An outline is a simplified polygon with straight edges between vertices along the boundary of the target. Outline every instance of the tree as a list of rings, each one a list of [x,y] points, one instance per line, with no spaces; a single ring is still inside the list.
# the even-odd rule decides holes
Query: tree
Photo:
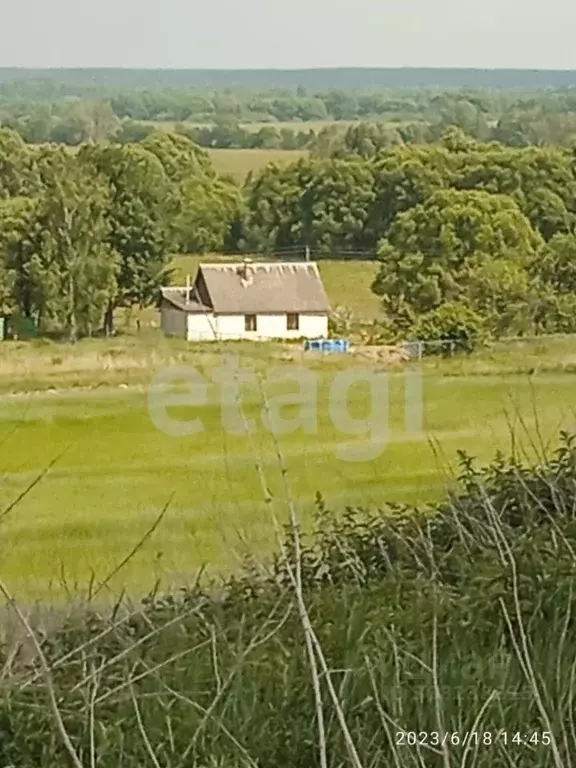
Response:
[[[162,282],[172,244],[169,215],[170,182],[159,159],[141,146],[119,145],[93,145],[83,147],[79,154],[80,160],[90,163],[97,172],[105,177],[110,188],[109,207],[107,212],[108,230],[107,242],[111,250],[119,256],[119,268],[117,278],[117,291],[110,295],[106,313],[105,329],[108,334],[113,332],[114,309],[119,306],[128,308],[137,305],[141,308],[152,303]]]
[[[515,200],[536,229],[548,240],[558,232],[569,232],[576,223],[576,174],[573,159],[569,150],[530,147],[523,149],[504,148],[495,144],[486,146],[477,145],[466,152],[453,153],[453,163],[455,171],[454,186],[459,189],[483,189],[489,192],[509,195]]]
[[[39,154],[38,165],[42,189],[36,212],[37,249],[44,272],[42,320],[51,320],[66,331],[70,340],[74,341],[82,333],[90,334],[101,321],[106,307],[117,286],[118,261],[108,242],[109,227],[107,215],[109,208],[109,189],[105,179],[76,157],[61,149],[46,149]]]
[[[249,246],[257,250],[271,252],[275,250],[304,244],[303,225],[301,214],[301,198],[305,187],[313,177],[313,166],[310,161],[303,159],[284,167],[271,163],[254,178],[249,180],[246,186],[246,202],[248,211],[246,223],[246,232]]]
[[[489,138],[490,130],[484,111],[480,105],[474,103],[468,99],[458,95],[443,94],[433,99],[431,109],[432,135],[441,136],[447,128],[455,128],[460,130],[468,136],[482,140]]]
[[[340,125],[332,124],[323,128],[315,135],[310,139],[310,147],[312,156],[318,158],[328,158],[336,156],[336,154],[342,152],[343,146],[343,139],[345,131]]]
[[[533,274],[535,278],[551,288],[554,293],[571,295],[576,297],[576,236],[572,234],[557,234],[542,248],[537,262],[534,266]]]
[[[373,290],[383,298],[385,308],[391,317],[405,318],[407,309],[416,314],[434,311],[444,303],[470,301],[472,308],[485,312],[486,286],[495,281],[492,264],[501,260],[515,276],[509,282],[515,296],[518,292],[519,273],[532,267],[542,240],[513,200],[503,195],[491,195],[485,192],[446,189],[434,193],[423,203],[398,215],[387,238],[381,244],[379,255],[382,265],[373,285]]]
[[[0,129],[0,199],[27,194],[33,189],[35,181],[33,161],[34,156],[19,135],[13,131],[6,129]]]
[[[243,201],[240,191],[234,182],[218,179],[210,179],[200,176],[188,179],[180,184],[180,206],[174,220],[172,229],[177,247],[184,252],[204,253],[221,251],[225,245],[233,222],[243,217]]]
[[[365,248],[365,228],[374,198],[374,180],[371,168],[361,160],[302,160],[282,168],[271,163],[247,188],[248,217],[246,225],[250,244],[255,248],[271,251],[284,248],[308,246],[326,251]]]
[[[79,101],[71,105],[54,127],[51,134],[52,140],[74,146],[85,142],[94,143],[104,142],[113,139],[120,130],[120,122],[108,102],[100,101]]]
[[[365,158],[371,158],[384,148],[404,143],[400,134],[394,127],[380,123],[361,123],[353,126],[344,131],[335,126],[323,129],[312,148],[313,153],[322,157],[330,156],[344,158],[350,155],[355,155]]]
[[[322,98],[329,114],[336,120],[352,120],[356,118],[358,113],[358,102],[355,95],[347,91],[331,91]]]
[[[54,120],[53,109],[52,105],[40,103],[39,104],[19,105],[16,107],[12,107],[2,121],[4,126],[14,131],[27,143],[37,144],[49,141]]]
[[[272,126],[265,126],[260,129],[252,139],[253,145],[256,148],[275,149],[280,147],[282,142],[282,137],[276,128]]]
[[[493,136],[495,140],[511,147],[527,147],[531,142],[531,127],[528,119],[524,116],[509,113],[503,116],[498,122],[493,131]]]
[[[549,334],[561,333],[572,334],[576,333],[576,295],[564,293],[558,294],[546,286],[539,296],[534,312],[536,333]]]
[[[432,342],[441,341],[446,342],[446,346],[441,350],[443,354],[448,354],[452,351],[470,353],[487,340],[489,335],[483,318],[466,304],[457,302],[449,302],[421,316],[412,330],[413,339]]]
[[[530,267],[513,258],[486,259],[479,265],[470,269],[465,276],[465,282],[467,286],[467,297],[470,304],[484,319],[485,326],[496,337],[508,334],[523,335],[534,332],[538,305],[541,293],[541,285],[533,281]]]
[[[298,149],[298,137],[295,131],[285,127],[280,130],[280,145],[282,149],[289,150],[293,150]]]
[[[180,134],[157,130],[145,138],[141,143],[142,147],[156,156],[161,163],[169,179],[174,182],[179,182],[193,175],[203,172],[216,177],[208,153],[186,136]]]
[[[572,114],[547,113],[542,106],[537,110],[528,110],[520,111],[513,109],[506,112],[499,120],[493,132],[494,139],[509,146],[524,147],[532,145],[541,146],[569,146],[576,137],[576,117]]]
[[[450,185],[453,179],[453,160],[449,152],[441,147],[410,147],[403,146],[391,148],[378,154],[373,161],[374,185],[374,200],[367,223],[367,240],[374,249],[380,240],[388,234],[391,226],[399,214],[425,202],[434,193]]]
[[[428,124],[423,121],[413,122],[404,124],[398,126],[397,130],[402,140],[406,144],[424,144],[428,142],[430,138],[430,129]]]
[[[374,199],[374,178],[370,167],[362,160],[346,159],[347,160],[319,161],[312,165],[309,182],[302,188],[299,217],[302,223],[301,244],[326,251],[363,249],[370,246],[365,240],[366,225]]]
[[[39,266],[33,243],[32,231],[37,201],[31,198],[21,196],[0,200],[0,298],[2,305],[2,314],[9,314],[15,309],[20,310],[25,317],[31,318],[34,307],[39,305],[38,296],[33,296],[35,285],[40,275],[34,268]]]
[[[132,120],[124,120],[116,137],[117,141],[124,144],[135,143],[139,143],[155,131],[154,127],[148,124]]]
[[[248,147],[255,138],[244,129],[234,120],[217,119],[216,125],[195,130],[195,136],[189,136],[202,147],[227,148],[235,148]]]
[[[468,153],[473,150],[477,145],[476,140],[469,135],[459,127],[449,126],[440,137],[440,144],[452,153]]]
[[[155,155],[160,160],[170,184],[166,203],[172,241],[175,248],[184,251],[222,250],[234,223],[241,214],[243,206],[240,191],[233,182],[219,178],[213,167],[208,153],[188,138],[182,135],[157,132],[143,141],[141,146]]]

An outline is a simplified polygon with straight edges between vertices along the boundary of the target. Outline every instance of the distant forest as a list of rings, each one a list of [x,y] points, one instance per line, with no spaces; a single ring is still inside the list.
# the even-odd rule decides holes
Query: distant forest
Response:
[[[0,68],[0,83],[12,85],[18,84],[34,98],[49,92],[81,96],[77,89],[130,88],[229,88],[266,89],[303,87],[311,90],[343,89],[454,88],[523,89],[576,87],[576,70],[467,69],[447,68],[340,68],[289,70],[190,70],[104,69],[32,69]]]
[[[126,144],[143,140],[157,128],[168,126],[205,147],[226,148],[306,149],[320,155],[349,154],[359,151],[363,156],[388,145],[436,142],[450,126],[479,141],[494,140],[510,146],[547,145],[571,146],[576,140],[576,71],[439,69],[390,69],[244,70],[169,70],[67,69],[41,70],[0,69],[0,125],[17,132],[27,143],[40,144],[49,142],[76,146],[85,142],[115,141]],[[369,135],[352,133],[342,138],[350,123],[373,124]]]

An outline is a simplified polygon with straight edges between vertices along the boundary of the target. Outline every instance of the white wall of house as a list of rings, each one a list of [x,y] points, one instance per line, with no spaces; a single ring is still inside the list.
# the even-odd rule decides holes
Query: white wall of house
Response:
[[[259,334],[253,333],[247,333],[245,330],[245,315],[217,315],[216,318],[219,338],[231,340],[237,339],[252,338],[256,339]]]
[[[229,340],[248,339],[256,340],[269,339],[324,338],[328,332],[328,320],[327,315],[299,315],[299,328],[295,330],[287,330],[287,314],[273,314],[257,315],[256,331],[245,331],[245,315],[216,315],[215,320],[219,339]]]
[[[161,309],[161,328],[165,335],[170,336],[176,336],[182,338],[186,338],[186,314],[180,310],[174,307],[165,307],[164,305]]]
[[[315,315],[306,314],[302,315],[298,315],[298,330],[287,330],[287,315],[280,315],[266,316],[263,318],[265,327],[271,331],[270,336],[274,338],[285,338],[290,339],[307,338],[311,339],[320,338],[325,338],[328,333],[328,316],[323,314]],[[260,316],[257,321],[260,323]]]
[[[178,336],[189,341],[231,340],[295,339],[302,338],[325,338],[328,334],[328,316],[323,314],[307,314],[298,316],[299,329],[295,330],[287,330],[287,314],[273,314],[257,315],[256,331],[245,331],[245,315],[220,315],[185,313],[175,308],[162,308],[162,329],[167,335]]]
[[[228,340],[249,339],[256,340],[275,339],[321,338],[326,336],[328,332],[328,319],[326,315],[299,315],[299,330],[287,330],[287,315],[283,314],[273,314],[257,315],[256,331],[245,331],[245,315],[220,315],[216,317],[219,338]]]
[[[297,338],[302,337],[310,339],[326,338],[328,335],[328,314],[307,314],[300,316],[300,331],[295,334]]]
[[[187,323],[187,333],[186,337],[188,341],[205,341],[216,340],[218,337],[218,328],[217,319],[211,314],[203,314],[189,313]]]

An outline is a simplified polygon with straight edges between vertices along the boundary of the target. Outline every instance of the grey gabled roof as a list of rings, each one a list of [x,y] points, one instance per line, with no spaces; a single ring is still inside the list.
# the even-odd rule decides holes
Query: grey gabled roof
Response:
[[[253,263],[205,264],[200,266],[196,283],[203,280],[212,306],[215,313],[248,314],[284,312],[289,313],[326,313],[331,309],[317,265],[311,262],[299,263]]]
[[[186,298],[187,289],[184,287],[163,287],[161,291],[163,299],[176,308],[191,313],[199,313],[203,314],[212,312],[211,308],[203,305],[197,298],[193,289],[191,288],[188,302]]]

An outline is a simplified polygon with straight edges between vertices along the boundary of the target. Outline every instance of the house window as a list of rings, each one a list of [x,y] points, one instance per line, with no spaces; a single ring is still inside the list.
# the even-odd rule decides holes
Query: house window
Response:
[[[287,315],[287,331],[299,331],[299,315],[297,314],[291,313]]]
[[[245,332],[257,332],[257,315],[245,315]]]

